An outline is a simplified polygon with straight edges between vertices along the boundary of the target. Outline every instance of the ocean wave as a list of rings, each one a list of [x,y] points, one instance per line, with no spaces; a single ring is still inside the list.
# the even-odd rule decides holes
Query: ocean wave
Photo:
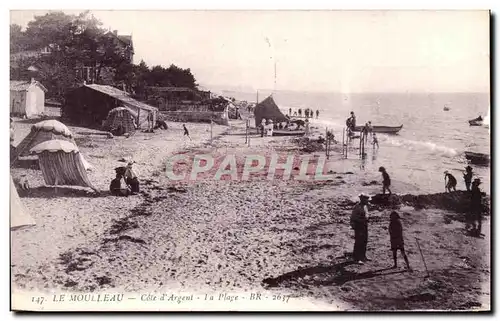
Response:
[[[453,148],[442,145],[437,144],[430,141],[418,141],[400,138],[394,138],[389,136],[381,135],[379,141],[390,144],[394,146],[402,147],[407,148],[411,150],[418,149],[426,149],[435,153],[444,155],[452,157],[458,155],[458,151]]]

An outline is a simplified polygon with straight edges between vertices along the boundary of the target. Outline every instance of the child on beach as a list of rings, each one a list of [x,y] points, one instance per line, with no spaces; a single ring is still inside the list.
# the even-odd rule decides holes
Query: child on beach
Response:
[[[186,126],[184,125],[186,124],[183,124],[184,136],[188,136],[189,139],[192,140],[189,134],[189,132]]]
[[[452,192],[452,188],[455,192],[456,190],[457,181],[456,179],[452,174],[447,171],[444,172],[445,176],[445,191]]]
[[[116,177],[111,182],[110,187],[110,191],[112,195],[117,196],[128,196],[131,192],[129,188],[123,189],[121,184],[123,176],[122,177],[122,172],[120,168],[116,168],[118,169],[115,169],[116,173]]]
[[[411,272],[410,264],[404,249],[403,231],[402,226],[398,212],[393,211],[390,215],[389,233],[390,235],[391,249],[393,253],[393,259],[394,263],[393,268],[397,268],[397,251],[400,250],[406,264],[407,269]]]
[[[389,174],[387,173],[385,168],[383,167],[379,167],[379,172],[383,173],[382,174],[383,180],[383,193],[385,196],[386,189],[389,193],[390,196],[392,193],[390,189],[390,186],[391,182]]]

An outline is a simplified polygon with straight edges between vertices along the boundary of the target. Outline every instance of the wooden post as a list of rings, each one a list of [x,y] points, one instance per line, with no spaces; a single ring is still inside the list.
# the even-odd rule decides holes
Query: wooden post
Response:
[[[345,149],[344,142],[344,128],[342,131],[342,156],[344,156],[344,147]]]
[[[248,144],[248,120],[246,121],[245,136],[245,144]]]
[[[251,141],[249,129],[250,127],[250,119],[247,119],[247,126],[248,130],[247,128],[248,142],[248,147],[250,147],[250,139]]]
[[[137,120],[137,129],[140,129],[140,109],[138,109]]]
[[[212,142],[213,138],[213,121],[211,118],[210,129],[210,142]]]

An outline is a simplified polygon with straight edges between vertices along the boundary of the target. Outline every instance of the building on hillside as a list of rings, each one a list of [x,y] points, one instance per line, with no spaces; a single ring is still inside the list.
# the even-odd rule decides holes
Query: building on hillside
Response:
[[[45,113],[45,94],[47,90],[40,82],[36,81],[33,78],[29,81],[10,81],[10,113],[14,115],[25,116],[29,118]]]
[[[109,113],[113,109],[117,107],[124,107],[130,110],[135,119],[136,125],[140,128],[147,128],[151,124],[155,124],[157,117],[158,109],[133,99],[129,94],[112,86],[92,84],[84,84],[84,85],[69,91],[66,95],[65,103],[62,109],[62,118],[72,123],[94,128],[101,128]]]
[[[99,74],[99,67],[95,61],[89,55],[88,59],[83,59],[77,62],[77,66],[75,68],[75,74],[77,82],[95,83],[98,81],[97,77],[107,80],[113,78],[114,72],[113,68],[102,68]],[[11,67],[15,69],[21,65],[21,61],[25,59],[41,58],[49,56],[55,52],[56,52],[62,49],[55,44],[50,44],[42,48],[27,50],[19,52],[11,53],[10,57]],[[111,39],[120,53],[128,62],[133,63],[134,51],[133,41],[131,35],[119,35],[117,30],[112,31],[108,31],[105,35]],[[98,48],[97,50],[102,53],[106,49],[102,48]]]
[[[148,103],[157,107],[162,111],[171,111],[182,110],[191,105],[198,104],[211,98],[211,93],[208,91],[201,91],[184,87],[165,87],[147,86],[144,90],[144,100],[148,102]]]

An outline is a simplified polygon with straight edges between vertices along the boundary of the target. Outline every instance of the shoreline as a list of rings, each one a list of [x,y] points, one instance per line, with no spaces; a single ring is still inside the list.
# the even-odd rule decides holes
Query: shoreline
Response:
[[[98,188],[105,189],[119,158],[131,154],[136,155],[144,194],[125,198],[108,196],[93,198],[78,196],[73,191],[54,199],[48,190],[35,197],[20,198],[38,223],[35,227],[11,232],[13,286],[28,289],[43,288],[70,291],[106,291],[125,286],[135,291],[172,282],[197,289],[204,288],[228,291],[267,289],[292,292],[298,296],[360,309],[392,309],[397,302],[410,309],[433,308],[462,309],[467,302],[481,301],[479,291],[474,279],[488,280],[490,268],[480,255],[489,255],[489,249],[476,250],[478,242],[489,242],[489,234],[483,239],[473,239],[461,233],[460,217],[448,211],[431,207],[424,210],[415,210],[410,205],[401,208],[410,258],[417,270],[405,281],[397,281],[404,272],[393,274],[368,274],[374,269],[380,269],[390,262],[390,255],[380,249],[387,247],[386,217],[388,208],[382,206],[370,212],[370,237],[368,252],[375,259],[369,266],[336,268],[344,259],[343,254],[352,248],[351,231],[346,223],[360,191],[373,194],[380,192],[380,185],[370,183],[379,180],[378,174],[344,170],[353,166],[339,161],[335,154],[325,166],[326,171],[336,172],[336,178],[320,182],[302,182],[266,179],[265,175],[257,175],[256,180],[242,181],[201,179],[194,183],[172,182],[162,174],[162,162],[167,155],[178,153],[193,155],[200,152],[215,155],[247,155],[255,151],[267,156],[276,151],[303,154],[289,138],[273,137],[251,138],[251,147],[244,146],[245,137],[237,134],[244,127],[244,121],[233,121],[231,127],[217,126],[217,133],[211,143],[206,140],[208,124],[188,124],[194,140],[179,145],[181,123],[169,123],[169,129],[152,135],[139,133],[128,139],[77,141],[79,148],[95,169],[89,175]],[[427,265],[438,275],[440,291],[435,292],[436,284],[421,283],[423,268],[411,239],[426,236],[423,247],[431,257]],[[442,294],[453,287],[450,281],[459,282],[465,298],[452,300]],[[470,264],[483,267],[478,271],[454,267],[463,263],[463,256],[467,256]],[[412,293],[431,293],[434,299],[426,302],[412,299]],[[33,186],[44,185],[36,171],[28,171]],[[361,299],[373,297],[375,293],[385,293],[385,298],[376,299],[368,304]],[[344,279],[342,275],[363,275],[372,277],[357,279]],[[281,280],[270,287],[264,280]],[[404,187],[417,195],[419,188]],[[12,169],[14,176],[26,170]],[[489,233],[489,221],[482,229]],[[239,173],[243,170],[242,164],[237,164]],[[385,285],[375,285],[385,279]]]

